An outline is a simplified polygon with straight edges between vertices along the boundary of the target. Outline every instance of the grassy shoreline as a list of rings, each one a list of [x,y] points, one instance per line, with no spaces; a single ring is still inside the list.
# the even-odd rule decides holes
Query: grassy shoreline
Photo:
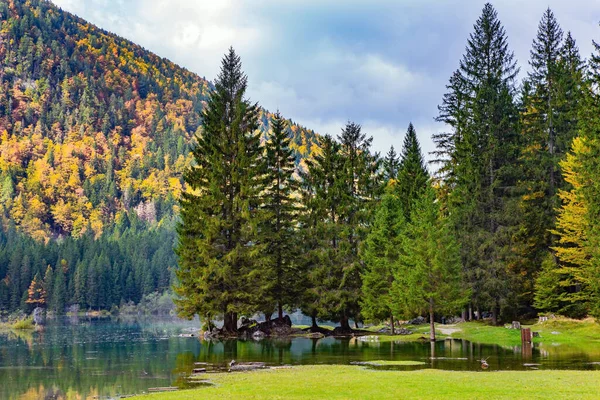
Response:
[[[538,344],[545,343],[575,345],[591,345],[600,347],[600,324],[591,319],[581,320],[575,320],[564,318],[558,318],[539,323],[523,326],[529,328],[534,332],[538,332],[540,336],[534,337],[533,342]],[[494,326],[484,322],[464,322],[456,324],[446,325],[436,324],[436,336],[440,341],[447,338],[462,339],[483,344],[494,344],[502,346],[516,346],[521,344],[521,335],[520,330],[510,329],[500,326]],[[373,333],[380,342],[391,341],[407,341],[428,340],[429,334],[429,325],[407,326],[414,333],[410,335],[390,335]]]
[[[0,329],[25,330],[34,330],[36,327],[33,321],[33,317],[28,317],[20,319],[4,323],[0,323]]]
[[[391,399],[405,398],[426,399],[451,398],[472,399],[504,399],[525,398],[548,399],[588,399],[597,398],[600,378],[600,371],[532,371],[466,372],[435,370],[401,371],[388,371],[372,370],[357,366],[329,365],[314,365],[275,370],[264,370],[242,373],[227,373],[211,374],[209,378],[214,385],[197,389],[142,395],[133,398],[141,400],[202,399]]]

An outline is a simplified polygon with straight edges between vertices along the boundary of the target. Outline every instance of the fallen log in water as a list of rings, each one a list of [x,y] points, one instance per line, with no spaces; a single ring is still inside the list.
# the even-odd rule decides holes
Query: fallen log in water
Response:
[[[176,391],[180,389],[177,387],[155,387],[153,388],[149,388],[148,391],[151,392],[155,392],[172,391]]]
[[[230,362],[229,371],[233,372],[238,371],[249,371],[258,369],[262,369],[266,368],[266,366],[264,362],[256,362],[238,363],[233,360]]]

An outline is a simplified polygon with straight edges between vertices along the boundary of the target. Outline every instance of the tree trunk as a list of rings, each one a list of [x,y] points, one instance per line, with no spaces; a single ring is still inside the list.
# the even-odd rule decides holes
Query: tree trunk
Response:
[[[493,307],[492,314],[492,322],[495,327],[498,323],[499,308],[498,301],[496,300]]]
[[[468,320],[471,321],[473,320],[473,310],[472,305],[473,304],[469,303],[468,310]]]
[[[311,316],[312,322],[312,328],[318,328],[316,313],[317,312],[313,312]]]
[[[281,302],[279,302],[278,305],[278,317],[280,321],[283,320],[283,307]]]
[[[395,333],[394,323],[394,319],[393,314],[390,314],[391,331],[391,334],[394,335]]]
[[[222,330],[226,332],[229,332],[231,327],[230,318],[230,317],[229,313],[225,312],[223,316],[224,320],[223,321],[223,326]]]
[[[343,332],[350,332],[351,330],[348,317],[344,315],[341,320],[340,322],[340,326]]]
[[[357,319],[354,320],[355,328],[357,331],[359,328]]]
[[[228,333],[236,333],[237,331],[237,314],[238,313],[228,312],[224,314],[224,323],[223,330]]]
[[[434,303],[432,298],[430,298],[429,315],[430,313],[430,341],[435,341],[435,336],[434,307]]]

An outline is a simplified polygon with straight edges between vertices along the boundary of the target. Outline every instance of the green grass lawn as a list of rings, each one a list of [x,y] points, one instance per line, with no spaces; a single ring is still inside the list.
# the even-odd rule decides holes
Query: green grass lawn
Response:
[[[534,342],[539,344],[568,345],[587,348],[592,347],[600,349],[600,324],[591,319],[581,320],[574,320],[563,318],[557,318],[541,323],[525,326],[538,333],[542,336],[534,338]],[[496,344],[502,346],[513,346],[521,344],[521,334],[519,330],[509,329],[502,326],[493,326],[486,322],[464,322],[452,325],[446,325],[436,324],[436,338],[441,339],[448,337],[468,340],[473,342],[485,344]],[[405,327],[415,333],[409,335],[380,335],[379,341],[413,341],[429,337],[429,324]]]
[[[599,395],[600,379],[600,371],[540,371],[464,372],[433,370],[403,371],[390,371],[372,370],[357,366],[321,365],[296,367],[291,369],[263,370],[244,373],[230,373],[210,374],[210,380],[216,385],[197,389],[140,396],[135,399],[159,400],[164,399],[315,399],[438,399],[442,398],[463,399],[597,399]]]

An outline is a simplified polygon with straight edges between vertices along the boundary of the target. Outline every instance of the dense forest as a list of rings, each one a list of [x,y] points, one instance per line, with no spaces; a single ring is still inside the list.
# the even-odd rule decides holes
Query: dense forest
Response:
[[[393,320],[428,314],[432,319],[461,313],[466,320],[489,315],[493,322],[549,312],[575,317],[600,314],[600,210],[600,150],[600,44],[586,61],[571,34],[563,31],[550,8],[543,13],[531,48],[528,71],[520,72],[504,28],[493,6],[486,3],[449,80],[436,117],[447,128],[433,137],[436,147],[428,168],[413,125],[409,124],[399,153],[392,147],[384,157],[372,150],[372,140],[358,123],[348,122],[337,136],[318,135],[247,100],[242,62],[232,48],[223,58],[220,75],[212,83],[123,39],[99,29],[43,0],[0,2],[0,135],[0,309],[10,311],[43,305],[59,313],[72,304],[88,309],[109,309],[175,287],[179,315],[224,320],[223,330],[235,332],[240,317],[262,313],[268,318],[298,309],[314,319],[340,322],[340,330],[351,330],[351,322]]]
[[[247,78],[242,71],[241,61],[232,48],[223,58],[221,71],[202,114],[203,130],[198,133],[193,162],[183,175],[190,190],[182,194],[179,229],[177,303],[181,316],[199,315],[205,321],[224,318],[222,333],[237,333],[239,317],[263,313],[268,324],[274,311],[299,309],[312,317],[314,330],[319,319],[340,322],[340,331],[350,331],[350,321],[390,321],[428,314],[432,325],[437,317],[460,314],[466,319],[490,317],[493,323],[543,313],[557,313],[573,317],[598,315],[600,303],[598,189],[599,171],[600,44],[588,62],[582,59],[572,34],[563,32],[550,8],[544,12],[532,45],[529,73],[518,83],[519,70],[505,30],[492,4],[486,4],[468,39],[465,52],[451,76],[437,117],[448,129],[435,135],[434,176],[429,176],[413,124],[409,124],[400,156],[393,147],[383,159],[371,150],[372,139],[355,122],[349,122],[337,137],[326,135],[318,139],[320,151],[306,161],[306,167],[295,177],[290,138],[281,134],[284,124],[276,114],[268,141],[261,143],[255,132],[258,109],[245,98]]]
[[[0,309],[13,309],[22,303],[23,296],[38,271],[43,278],[48,266],[55,272],[65,253],[79,253],[64,256],[68,266],[63,268],[68,288],[73,288],[77,262],[85,264],[82,274],[97,270],[104,275],[105,266],[91,266],[90,261],[103,253],[107,256],[121,246],[117,241],[130,236],[132,248],[138,236],[141,247],[147,247],[143,260],[117,261],[126,281],[130,274],[133,290],[125,290],[126,283],[118,286],[119,294],[107,300],[82,302],[81,306],[106,308],[124,301],[137,301],[142,293],[168,288],[170,272],[177,264],[173,252],[160,259],[160,265],[150,265],[154,253],[163,254],[173,243],[178,198],[185,187],[183,172],[192,161],[191,148],[194,134],[200,129],[201,113],[213,85],[205,79],[122,38],[100,29],[44,0],[0,1],[0,227],[3,239],[0,244]],[[298,164],[315,149],[316,134],[289,121],[285,132],[292,138],[293,156]],[[265,135],[270,129],[270,113],[260,108],[256,129]],[[109,258],[110,262],[101,263],[113,269],[116,259]],[[92,249],[88,242],[94,239],[98,241]],[[67,296],[63,301],[69,304],[75,300]],[[12,252],[15,247],[24,249],[21,253]]]

